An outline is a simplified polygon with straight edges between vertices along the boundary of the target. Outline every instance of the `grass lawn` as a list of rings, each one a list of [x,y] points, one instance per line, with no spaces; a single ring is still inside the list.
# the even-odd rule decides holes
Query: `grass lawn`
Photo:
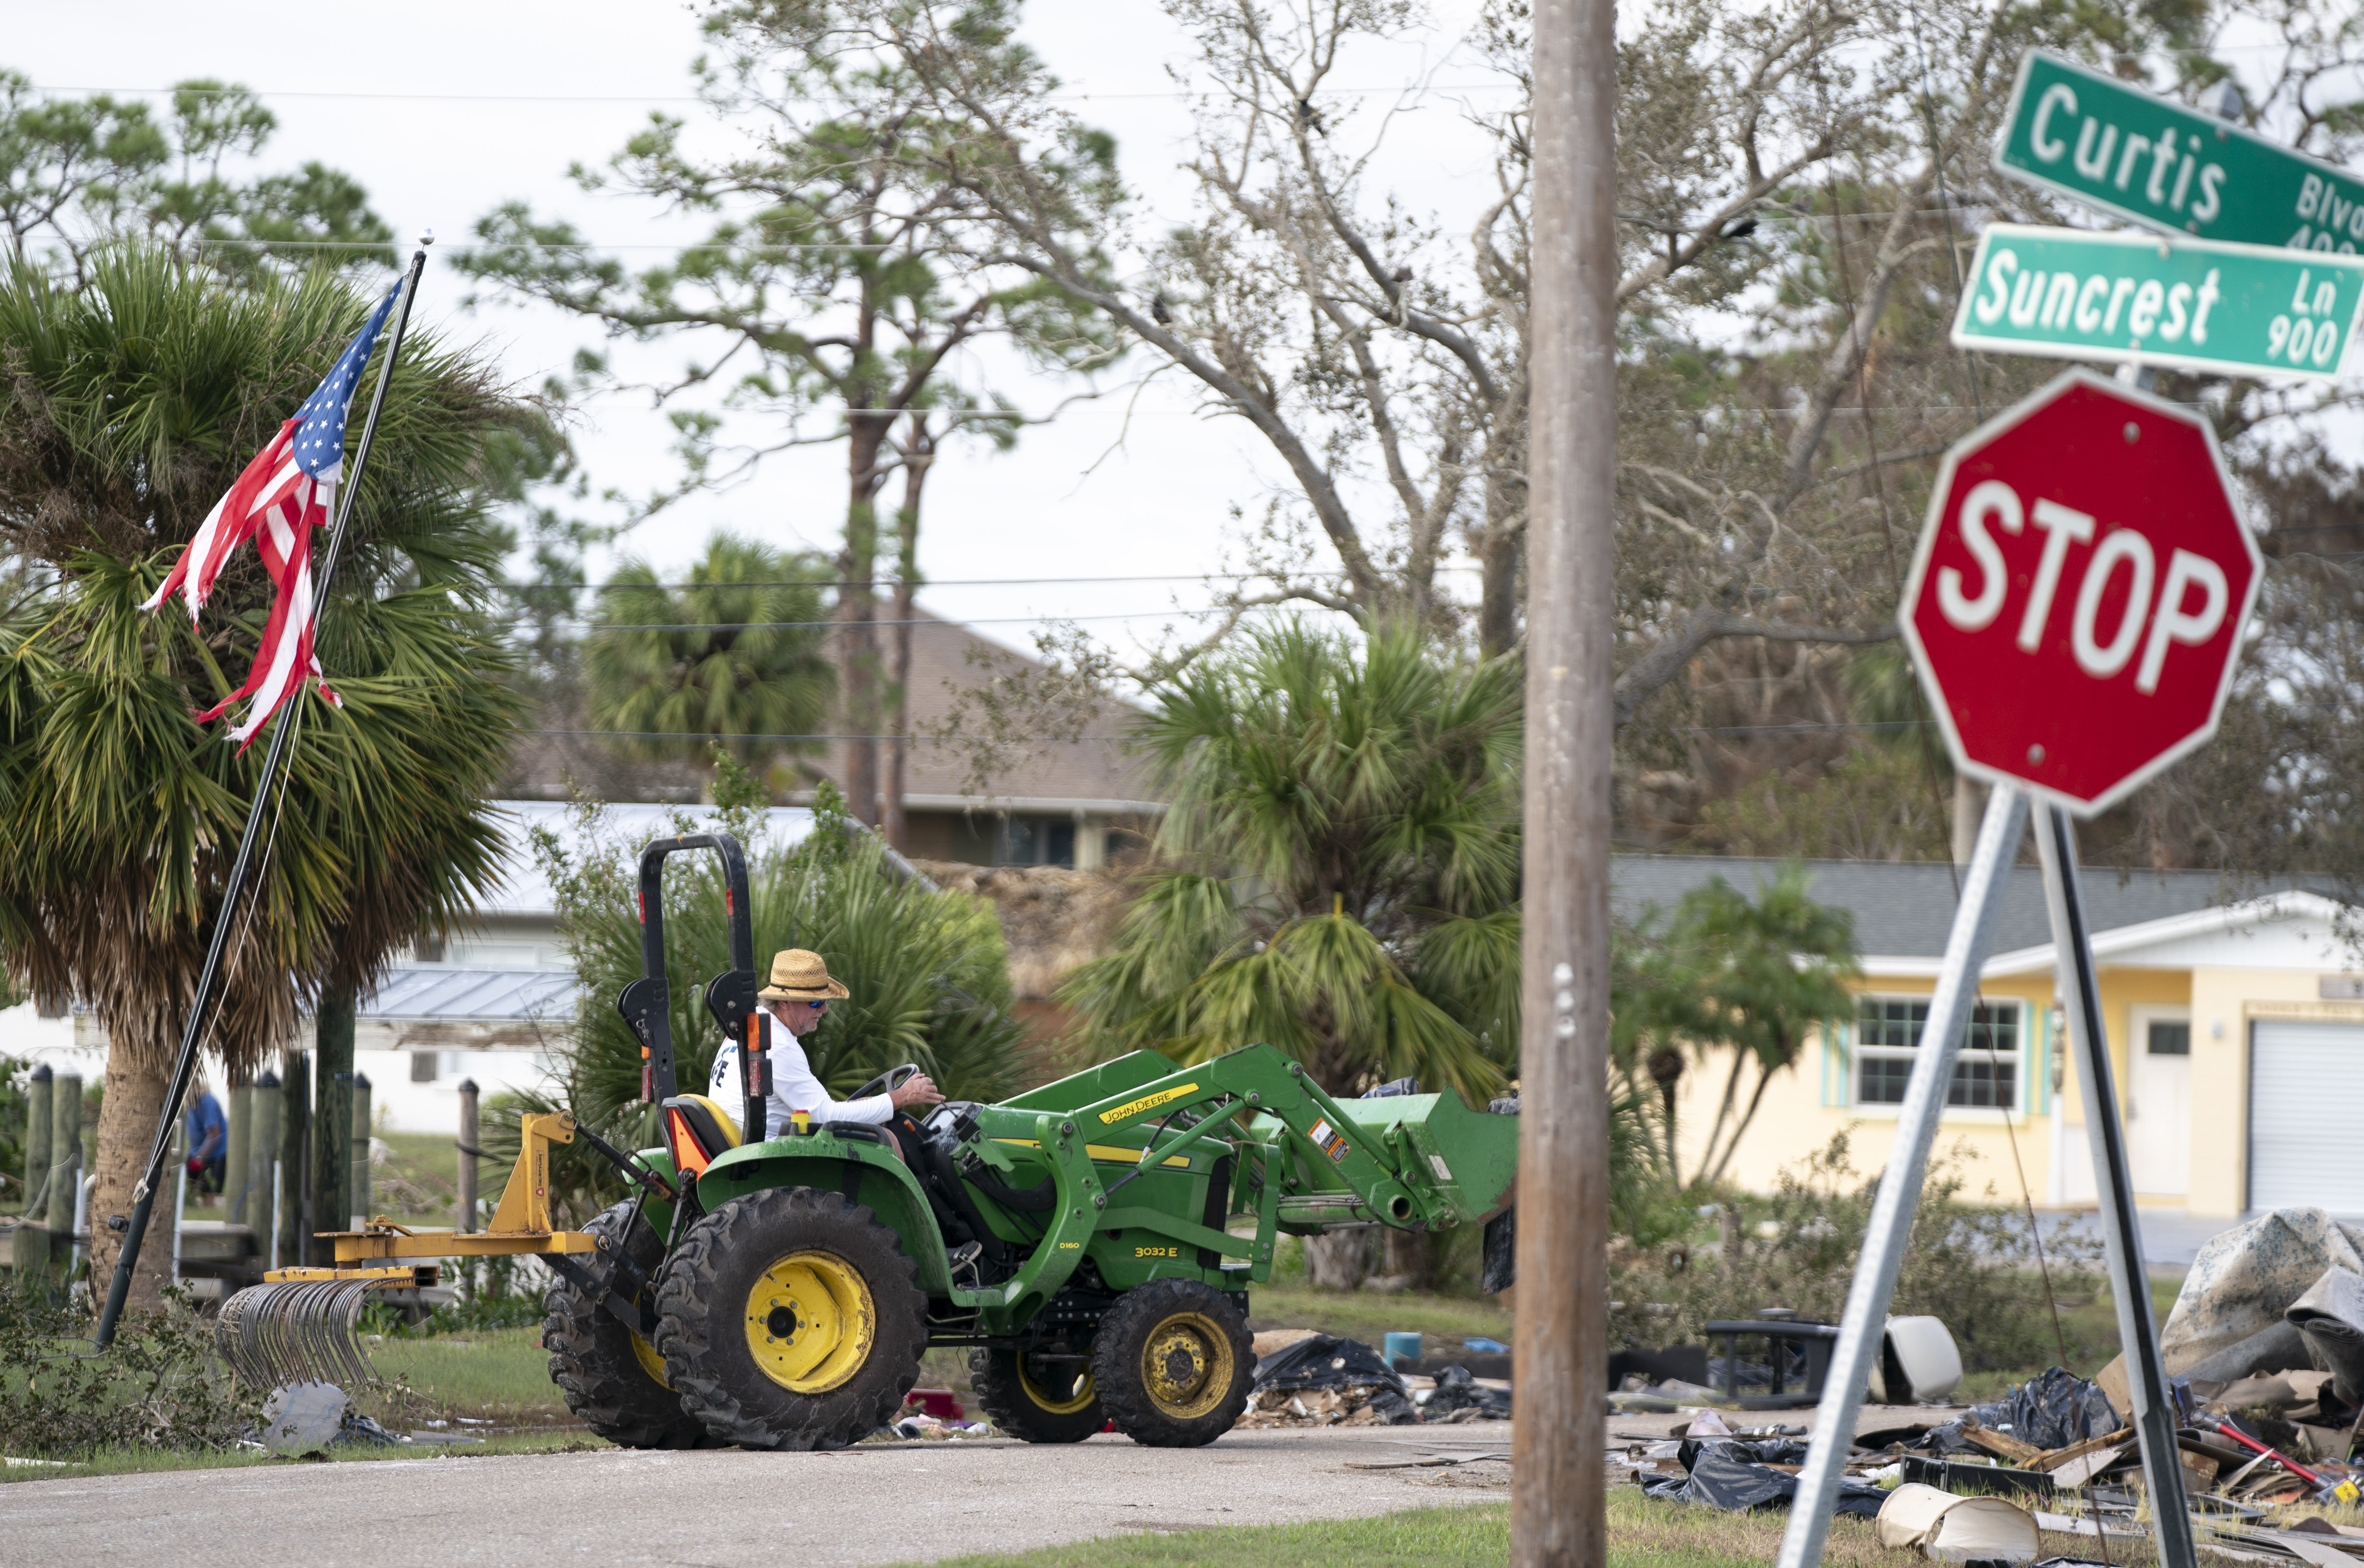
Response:
[[[1654,1501],[1634,1487],[1619,1487],[1608,1493],[1609,1562],[1622,1568],[1757,1568],[1776,1561],[1790,1516],[1786,1510],[1734,1515],[1719,1513],[1704,1507]],[[1833,1519],[1822,1562],[1831,1568],[1893,1568],[1917,1558],[1879,1545],[1870,1520],[1841,1516]],[[2040,1556],[2091,1559],[2095,1554],[2092,1538],[2045,1532],[2040,1537]],[[2157,1551],[2113,1539],[2108,1554],[2118,1568],[2156,1568]],[[2203,1551],[2203,1562],[2226,1562]]]
[[[388,1161],[373,1166],[372,1210],[412,1226],[455,1227],[459,1155],[449,1133],[381,1132],[375,1136],[387,1146]],[[498,1198],[506,1171],[496,1171],[493,1161],[478,1161],[479,1195],[488,1203]]]
[[[547,1373],[548,1355],[538,1344],[538,1328],[477,1331],[417,1340],[389,1339],[365,1344],[377,1373],[393,1386],[354,1391],[356,1407],[398,1434],[425,1429],[482,1438],[479,1442],[446,1446],[424,1442],[386,1448],[339,1447],[332,1462],[588,1451],[608,1446],[574,1420]],[[251,1451],[139,1449],[106,1452],[86,1462],[67,1465],[14,1464],[0,1466],[0,1482],[166,1471],[221,1469],[292,1462]]]
[[[371,1211],[415,1227],[454,1227],[459,1157],[452,1135],[440,1133],[381,1132],[375,1136],[387,1146],[388,1161],[373,1166]],[[498,1198],[507,1171],[488,1159],[479,1161],[479,1193],[488,1205]],[[187,1220],[219,1222],[230,1218],[227,1196],[205,1207],[192,1192],[183,1212]]]
[[[1236,1527],[1129,1534],[1012,1554],[987,1554],[942,1560],[936,1568],[1329,1568],[1333,1563],[1352,1562],[1358,1568],[1496,1568],[1508,1558],[1509,1508],[1506,1503],[1415,1509],[1365,1518],[1310,1521],[1280,1526]]]
[[[1366,1518],[1133,1533],[1018,1553],[976,1555],[944,1561],[937,1568],[1326,1568],[1344,1562],[1364,1568],[1498,1568],[1510,1555],[1510,1507],[1506,1502],[1407,1510]],[[1731,1515],[1701,1507],[1652,1501],[1633,1487],[1615,1487],[1607,1496],[1608,1562],[1614,1568],[1759,1568],[1775,1561],[1789,1518],[1787,1511]],[[1868,1519],[1835,1518],[1822,1561],[1832,1568],[1896,1568],[1901,1554],[1879,1545]],[[2113,1540],[2111,1552],[2119,1568],[2149,1568],[2157,1555]],[[2081,1556],[2076,1537],[2044,1534],[2043,1554]]]
[[[1307,1328],[1363,1341],[1377,1349],[1386,1331],[1414,1332],[1447,1338],[1487,1337],[1511,1342],[1512,1318],[1494,1299],[1412,1293],[1381,1294],[1365,1291],[1344,1293],[1277,1285],[1252,1289],[1250,1327],[1254,1329]]]
[[[403,1380],[409,1393],[382,1408],[364,1399],[363,1406],[390,1426],[466,1417],[505,1427],[574,1425],[560,1391],[548,1378],[548,1353],[539,1346],[539,1328],[475,1330],[416,1339],[392,1338],[364,1343],[378,1376],[390,1382]]]
[[[579,1429],[493,1435],[476,1443],[449,1445],[413,1444],[396,1447],[340,1446],[326,1459],[294,1461],[257,1452],[140,1449],[107,1451],[84,1462],[0,1464],[0,1484],[141,1473],[254,1468],[307,1462],[371,1462],[387,1460],[452,1459],[490,1454],[565,1453],[606,1449],[608,1445]]]
[[[1136,1533],[1018,1553],[968,1556],[945,1561],[938,1568],[1322,1568],[1349,1561],[1360,1568],[1496,1568],[1509,1558],[1510,1507],[1506,1502],[1409,1510],[1366,1518]],[[1729,1516],[1699,1507],[1651,1501],[1634,1487],[1618,1487],[1607,1497],[1608,1560],[1613,1568],[1759,1568],[1776,1559],[1789,1516],[1781,1510]],[[1823,1561],[1832,1568],[1895,1568],[1900,1554],[1878,1545],[1868,1520],[1834,1518]],[[2078,1555],[2071,1537],[2044,1536],[2045,1554]],[[2113,1542],[2121,1568],[2139,1568],[2145,1557]]]

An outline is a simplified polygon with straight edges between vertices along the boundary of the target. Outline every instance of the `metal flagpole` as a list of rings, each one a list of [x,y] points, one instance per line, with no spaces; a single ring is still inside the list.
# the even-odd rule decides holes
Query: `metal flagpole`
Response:
[[[1778,1562],[1779,1568],[1813,1568],[1822,1559],[1833,1510],[1873,1360],[1882,1345],[1887,1311],[1911,1231],[1932,1145],[1979,986],[2004,884],[2024,831],[2026,795],[2015,784],[1998,782],[1991,789],[1899,1117],[1897,1140],[1881,1178],[1858,1265],[1853,1279]]]
[[[2169,1568],[2193,1568],[2196,1559],[2178,1442],[2178,1419],[2169,1390],[2144,1262],[2125,1147],[2100,1007],[2087,919],[2079,876],[2073,823],[2063,809],[2047,804],[2037,810],[2036,835],[2055,945],[2057,979],[2079,1073],[2128,1389],[2162,1562]]]
[[[93,1342],[101,1350],[110,1345],[125,1305],[151,1214],[163,1160],[195,1062],[208,1010],[248,873],[272,784],[290,747],[299,702],[290,699],[278,714],[213,930],[150,1155],[135,1190],[132,1216],[110,1216],[107,1228],[127,1230]],[[391,338],[387,343],[364,426],[340,497],[318,585],[316,619],[325,612],[328,593],[351,517],[359,483],[372,445],[394,362],[401,346],[431,236],[422,236],[403,282]]]

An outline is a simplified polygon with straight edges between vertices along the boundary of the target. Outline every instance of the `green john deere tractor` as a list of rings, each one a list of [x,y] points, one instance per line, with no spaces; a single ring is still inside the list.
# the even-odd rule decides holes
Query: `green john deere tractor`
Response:
[[[662,1106],[667,1146],[615,1157],[637,1191],[589,1225],[597,1253],[556,1256],[544,1340],[571,1408],[600,1434],[624,1446],[825,1449],[852,1444],[895,1417],[930,1346],[966,1346],[978,1399],[1001,1429],[1031,1442],[1076,1442],[1110,1424],[1145,1445],[1198,1446],[1230,1429],[1244,1408],[1252,1373],[1247,1291],[1270,1277],[1277,1235],[1377,1225],[1416,1229],[1485,1223],[1489,1288],[1509,1284],[1516,1102],[1472,1111],[1455,1094],[1420,1094],[1406,1081],[1358,1099],[1334,1100],[1273,1047],[1253,1046],[1188,1068],[1142,1051],[994,1105],[947,1101],[916,1122],[738,1128],[712,1099],[678,1093],[665,1000],[661,866],[670,853],[711,848],[725,862],[734,969],[707,985],[707,1004],[729,1040],[753,1039],[756,984],[744,860],[738,843],[718,832],[663,840],[647,846],[640,866],[643,971],[617,1004],[643,1043],[648,1095]],[[769,1087],[764,1054],[742,1051],[757,1118]],[[885,1092],[917,1070],[907,1065],[855,1092]]]

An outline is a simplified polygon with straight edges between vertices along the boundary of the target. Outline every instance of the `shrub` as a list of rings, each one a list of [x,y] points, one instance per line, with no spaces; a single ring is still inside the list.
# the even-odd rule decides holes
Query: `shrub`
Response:
[[[518,1257],[496,1256],[460,1261],[445,1266],[448,1280],[460,1289],[452,1301],[436,1307],[414,1323],[401,1312],[374,1300],[364,1310],[361,1329],[392,1338],[425,1338],[444,1334],[541,1326],[545,1315],[544,1288],[527,1276]]]
[[[1860,1256],[1878,1184],[1852,1167],[1847,1133],[1841,1132],[1823,1149],[1784,1171],[1773,1195],[1743,1204],[1752,1218],[1732,1257],[1687,1237],[1647,1246],[1622,1239],[1612,1244],[1610,1262],[1611,1344],[1640,1348],[1702,1341],[1708,1320],[1750,1317],[1764,1306],[1788,1306],[1812,1321],[1838,1322]],[[1890,1310],[1896,1315],[1930,1315],[1943,1319],[1959,1344],[1967,1371],[2024,1368],[2061,1359],[2027,1212],[1963,1199],[1972,1151],[1958,1144],[1932,1161]],[[2056,1299],[2091,1296],[2099,1287],[2100,1244],[2072,1233],[2064,1222],[2043,1237],[2043,1256]],[[2072,1361],[2093,1359],[2094,1347],[2069,1343]]]
[[[179,1289],[168,1290],[161,1308],[123,1320],[113,1346],[102,1354],[90,1350],[84,1316],[54,1301],[43,1283],[0,1278],[0,1439],[15,1457],[69,1458],[122,1446],[226,1449],[259,1424],[260,1393],[240,1389],[213,1353],[210,1333]]]

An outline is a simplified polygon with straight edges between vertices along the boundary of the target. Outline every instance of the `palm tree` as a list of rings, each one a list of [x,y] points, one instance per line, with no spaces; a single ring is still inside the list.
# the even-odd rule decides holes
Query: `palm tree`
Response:
[[[1330,1092],[1352,1094],[1399,1074],[1456,1088],[1477,1105],[1499,1090],[1516,1056],[1519,935],[1521,673],[1511,661],[1453,662],[1403,629],[1379,628],[1363,647],[1292,621],[1176,677],[1142,728],[1141,742],[1172,803],[1159,835],[1160,862],[1119,927],[1114,951],[1071,974],[1060,995],[1080,1015],[1086,1041],[1102,1054],[1155,1048],[1188,1062],[1261,1040],[1292,1053]]]
[[[1804,870],[1793,866],[1749,897],[1719,876],[1686,894],[1668,916],[1646,918],[1636,934],[1639,951],[1620,967],[1617,1032],[1622,1040],[1647,1041],[1645,1049],[1625,1048],[1627,1059],[1639,1058],[1664,1095],[1663,1132],[1668,1173],[1676,1171],[1674,1106],[1685,1045],[1704,1059],[1722,1050],[1732,1058],[1695,1181],[1709,1187],[1722,1180],[1776,1073],[1793,1067],[1810,1029],[1850,1013],[1854,997],[1845,981],[1860,975],[1851,915],[1812,900]],[[1756,1066],[1755,1084],[1744,1106],[1739,1097],[1745,1069]]]
[[[0,956],[11,974],[45,997],[81,996],[110,1035],[106,1091],[97,1130],[93,1270],[103,1275],[121,1243],[104,1218],[128,1210],[262,758],[193,723],[251,659],[270,586],[251,555],[224,576],[201,629],[174,611],[145,616],[136,608],[239,472],[322,376],[370,305],[329,275],[232,287],[151,250],[106,253],[77,289],[58,286],[21,263],[0,276],[0,539],[22,569],[0,623]],[[290,721],[299,723],[207,1044],[237,1073],[293,1037],[300,1012],[328,986],[366,985],[407,940],[460,920],[495,870],[498,839],[481,805],[516,722],[498,631],[482,607],[499,550],[484,506],[487,437],[531,417],[479,366],[413,335],[396,374],[342,569],[321,615],[320,656],[345,706],[305,695]],[[151,1303],[171,1264],[164,1207],[144,1248],[133,1304]]]
[[[726,739],[735,755],[747,760],[816,751],[820,740],[746,738],[812,737],[826,720],[834,693],[834,673],[825,655],[820,563],[719,530],[682,587],[665,587],[648,562],[628,560],[601,591],[597,624],[585,656],[593,717],[599,727],[621,733],[627,751],[651,758],[680,757],[686,749],[658,736]]]

